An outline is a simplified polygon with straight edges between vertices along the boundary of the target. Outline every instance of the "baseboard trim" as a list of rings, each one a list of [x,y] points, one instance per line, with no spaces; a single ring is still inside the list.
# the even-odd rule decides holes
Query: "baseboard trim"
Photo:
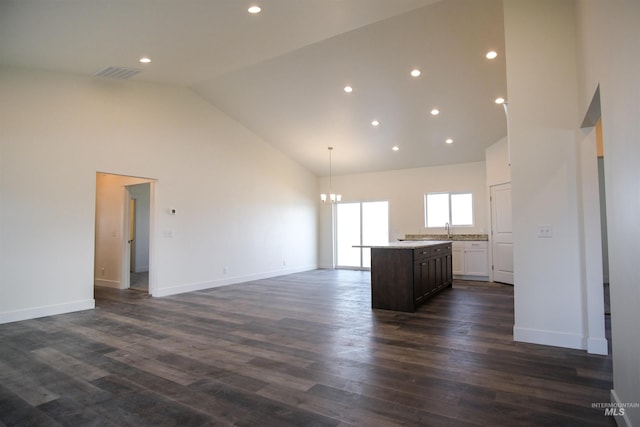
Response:
[[[514,326],[513,331],[514,341],[524,342],[565,348],[569,348],[583,350],[587,350],[585,338],[582,335],[553,331],[524,328]]]
[[[95,308],[95,301],[92,297],[91,299],[60,304],[37,307],[29,308],[7,312],[0,313],[0,324],[9,323],[43,317],[68,313],[77,311],[81,311]]]
[[[487,276],[482,276],[462,275],[454,274],[452,279],[461,280],[478,281],[487,282],[491,279]]]
[[[317,269],[316,265],[296,268],[285,269],[274,271],[240,276],[236,276],[210,281],[191,283],[171,287],[159,288],[154,288],[151,294],[155,297],[161,297],[202,290],[251,281],[308,271]]]
[[[608,355],[608,343],[606,338],[591,338],[591,337],[587,339],[587,349],[588,353],[592,354],[603,355]]]
[[[121,289],[121,282],[119,281],[100,279],[95,278],[94,281],[95,286],[108,287],[110,288]]]

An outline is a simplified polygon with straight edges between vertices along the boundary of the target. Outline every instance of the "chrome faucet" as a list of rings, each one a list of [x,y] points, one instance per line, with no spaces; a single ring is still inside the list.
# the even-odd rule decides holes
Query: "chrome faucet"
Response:
[[[445,229],[447,233],[447,238],[450,239],[451,237],[450,229],[450,225],[447,221],[445,224]]]

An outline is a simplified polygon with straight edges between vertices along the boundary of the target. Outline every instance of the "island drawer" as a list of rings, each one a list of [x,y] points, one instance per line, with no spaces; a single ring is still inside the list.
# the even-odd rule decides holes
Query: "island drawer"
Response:
[[[418,248],[413,250],[414,254],[414,260],[416,260],[424,258],[428,258],[431,254],[432,249],[428,247],[423,247],[425,248]]]
[[[452,252],[452,246],[450,243],[444,246],[438,246],[431,248],[430,249],[430,255],[433,256],[439,256],[449,254]]]

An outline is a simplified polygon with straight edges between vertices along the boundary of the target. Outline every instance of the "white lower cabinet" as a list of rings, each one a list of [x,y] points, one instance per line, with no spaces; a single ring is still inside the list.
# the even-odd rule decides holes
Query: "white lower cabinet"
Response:
[[[472,280],[488,280],[489,275],[488,258],[488,243],[485,241],[454,241],[452,244],[452,253],[453,255],[452,268],[454,276],[463,276]]]
[[[452,244],[452,271],[453,275],[465,275],[465,265],[464,246],[464,242],[453,241]]]

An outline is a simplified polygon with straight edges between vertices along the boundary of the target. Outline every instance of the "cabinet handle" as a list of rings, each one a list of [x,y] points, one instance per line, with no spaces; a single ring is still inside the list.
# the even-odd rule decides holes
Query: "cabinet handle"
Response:
[[[428,263],[424,262],[419,265],[423,266],[421,265],[425,265]]]

